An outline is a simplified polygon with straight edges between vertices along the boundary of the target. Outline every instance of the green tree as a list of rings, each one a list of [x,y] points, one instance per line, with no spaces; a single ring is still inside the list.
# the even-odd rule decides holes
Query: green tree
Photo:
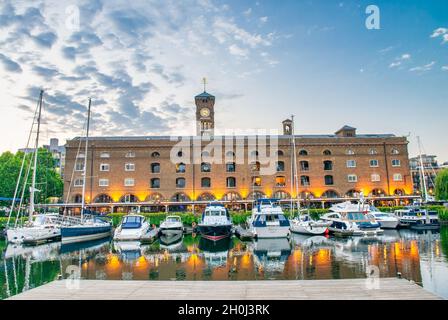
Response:
[[[63,182],[60,175],[56,170],[56,163],[49,151],[41,147],[38,151],[38,159],[36,177],[36,188],[41,191],[35,194],[37,203],[45,203],[49,197],[61,197],[63,190]],[[0,157],[0,197],[13,198],[14,192],[18,178],[24,154],[23,152],[17,152],[15,155],[10,152],[4,152]],[[25,163],[22,175],[21,185],[17,197],[20,197],[24,184],[23,184],[28,168],[33,162],[33,155],[28,153],[25,157]],[[24,196],[25,203],[28,202],[30,194],[29,189],[32,179],[32,169],[28,176]]]
[[[438,173],[438,174],[436,178],[435,185],[435,191],[436,199],[439,200],[448,200],[448,169],[445,169]]]

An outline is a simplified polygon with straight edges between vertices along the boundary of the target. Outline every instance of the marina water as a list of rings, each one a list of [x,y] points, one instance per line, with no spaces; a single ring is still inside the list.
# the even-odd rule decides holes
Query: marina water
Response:
[[[1,259],[0,278],[1,289],[0,298],[3,299],[60,278],[79,275],[83,279],[122,280],[205,280],[209,281],[218,280],[236,281],[241,280],[304,280],[362,278],[369,276],[379,277],[379,286],[383,277],[395,277],[399,274],[404,278],[413,281],[441,297],[448,298],[448,226],[443,226],[440,231],[387,230],[384,235],[370,238],[358,237],[338,238],[330,236],[317,236],[313,237],[294,235],[291,240],[283,239],[262,239],[251,242],[243,242],[235,237],[215,243],[193,235],[184,236],[176,242],[167,244],[159,241],[146,245],[130,242],[114,242],[108,239],[79,244],[63,244],[56,242],[33,247],[7,244],[4,240],[0,240]]]

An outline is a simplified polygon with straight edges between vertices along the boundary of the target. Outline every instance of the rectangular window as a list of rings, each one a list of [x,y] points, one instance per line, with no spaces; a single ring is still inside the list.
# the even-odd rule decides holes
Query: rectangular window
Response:
[[[81,159],[85,158],[85,154],[84,153],[80,153],[77,155],[77,159]]]
[[[252,180],[252,185],[255,186],[261,186],[261,177],[253,177]]]
[[[135,164],[133,163],[126,163],[125,166],[125,171],[135,171]]]
[[[135,182],[133,178],[126,178],[124,181],[124,185],[127,186],[134,186],[135,184]]]
[[[125,157],[128,158],[135,158],[135,152],[131,151],[129,152],[127,152]]]
[[[83,185],[83,178],[78,178],[76,179],[75,179],[74,183],[74,187],[82,187]]]
[[[354,183],[352,182],[357,182],[357,175],[355,175],[351,174],[353,175],[348,175],[348,182]]]
[[[356,160],[347,160],[346,164],[347,168],[355,168],[356,166]]]
[[[109,164],[100,164],[100,171],[107,172],[108,172],[110,168]]]
[[[276,187],[282,187],[286,186],[286,178],[282,176],[280,177],[276,177],[275,182]]]
[[[100,158],[110,158],[110,153],[108,152],[101,152],[100,154]]]
[[[77,161],[75,164],[75,171],[83,171],[84,169],[84,162],[82,161]]]
[[[109,186],[109,179],[99,179],[99,186],[101,187],[105,187]]]
[[[378,160],[374,159],[370,160],[370,167],[378,167],[379,165],[379,164]]]
[[[393,180],[396,181],[402,181],[402,175],[398,173],[399,174],[394,174],[393,176]]]
[[[379,182],[380,180],[380,175],[378,174],[372,174],[371,177],[371,181],[374,182]]]
[[[395,167],[400,167],[401,165],[401,161],[397,159],[393,159],[392,162],[392,166]]]

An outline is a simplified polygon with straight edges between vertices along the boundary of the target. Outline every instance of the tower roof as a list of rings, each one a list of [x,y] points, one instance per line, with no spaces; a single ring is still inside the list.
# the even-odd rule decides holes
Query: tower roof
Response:
[[[216,97],[210,94],[205,91],[204,92],[196,96],[195,98],[214,98]]]

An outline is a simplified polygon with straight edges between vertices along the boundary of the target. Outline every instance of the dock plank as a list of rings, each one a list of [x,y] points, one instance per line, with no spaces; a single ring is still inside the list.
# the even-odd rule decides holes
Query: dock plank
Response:
[[[378,288],[372,289],[367,284],[366,279],[320,280],[239,281],[125,281],[103,280],[79,280],[79,288],[70,288],[65,280],[58,280],[30,290],[9,298],[13,300],[22,300],[26,299],[39,300],[99,300],[103,299],[114,300],[124,300],[128,299],[143,300],[241,300],[249,299],[260,300],[328,300],[340,299],[359,300],[387,300],[442,299],[426,290],[416,284],[403,279],[393,278],[380,278]]]

